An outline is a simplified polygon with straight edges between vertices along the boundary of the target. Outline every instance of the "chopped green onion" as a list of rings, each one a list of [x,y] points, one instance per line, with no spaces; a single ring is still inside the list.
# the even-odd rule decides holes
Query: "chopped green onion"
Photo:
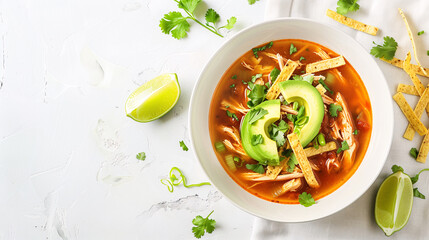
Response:
[[[205,185],[212,185],[208,182],[204,182],[197,184],[195,184],[187,185],[186,177],[183,174],[179,168],[175,167],[173,167],[170,171],[168,179],[161,179],[161,183],[167,186],[169,191],[172,192],[174,191],[174,186],[179,186],[182,182],[183,184],[183,186],[187,188],[193,187],[197,187]],[[175,174],[179,174],[179,178],[174,174],[175,170],[177,173]]]
[[[221,142],[216,142],[215,145],[215,147],[218,152],[222,152],[226,150],[225,145]]]
[[[298,102],[294,102],[293,105],[293,110],[296,110],[294,111],[298,110],[298,106],[299,106]]]
[[[225,158],[226,165],[228,166],[231,171],[235,172],[237,170],[234,162],[234,157],[231,155],[226,155]]]

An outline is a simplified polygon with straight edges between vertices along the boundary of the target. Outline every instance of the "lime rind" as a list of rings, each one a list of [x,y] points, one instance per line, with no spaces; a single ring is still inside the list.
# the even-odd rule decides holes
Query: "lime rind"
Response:
[[[170,111],[177,103],[181,95],[181,91],[177,76],[175,73],[167,73],[169,74],[164,74],[148,81],[131,93],[125,104],[125,111],[127,116],[138,122],[150,122],[160,118]]]
[[[394,233],[402,229],[407,223],[411,213],[413,202],[413,189],[411,180],[409,176],[400,171],[392,174],[384,180],[379,189],[377,194],[375,208],[375,219],[378,225],[384,232],[386,236],[390,236]]]

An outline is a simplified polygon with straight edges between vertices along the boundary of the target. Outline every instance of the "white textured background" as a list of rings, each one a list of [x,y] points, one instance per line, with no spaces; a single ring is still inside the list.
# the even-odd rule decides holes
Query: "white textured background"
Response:
[[[184,153],[179,146],[179,140],[189,144],[187,125],[188,106],[192,88],[204,64],[224,40],[193,23],[188,38],[179,41],[161,33],[158,24],[163,14],[178,9],[172,0],[109,1],[103,0],[37,0],[1,0],[0,6],[0,239],[172,239],[193,239],[191,219],[200,214],[204,216],[214,209],[213,217],[218,222],[216,230],[205,239],[248,239],[253,236],[314,239],[384,238],[372,217],[374,196],[379,185],[389,172],[391,164],[401,164],[411,175],[429,164],[416,164],[407,154],[411,147],[420,147],[420,136],[411,143],[401,138],[407,122],[395,105],[395,133],[391,153],[383,172],[369,191],[354,204],[335,215],[318,221],[302,224],[280,224],[261,221],[243,212],[232,205],[210,186],[190,189],[180,187],[172,194],[160,182],[174,165],[181,168],[190,183],[207,180],[190,151]],[[360,11],[349,15],[380,27],[381,31],[377,37],[368,36],[339,25],[324,16],[327,7],[334,9],[336,1],[295,0],[290,15],[316,19],[333,25],[353,36],[369,50],[373,40],[381,44],[383,35],[393,36],[400,45],[397,56],[402,58],[411,47],[396,8],[403,7],[406,13],[412,10],[415,14],[409,21],[420,30],[426,30],[426,34],[416,39],[419,46],[422,63],[429,67],[429,58],[424,54],[429,47],[429,23],[426,18],[429,5],[426,1],[362,1]],[[176,107],[164,117],[152,123],[137,123],[125,117],[124,104],[127,97],[133,90],[146,81],[164,72],[177,72],[182,89],[182,95]],[[226,35],[226,39],[245,27],[263,21],[266,0],[262,0],[251,6],[244,0],[206,0],[197,10],[197,16],[203,17],[206,8],[214,8],[222,17],[222,22],[231,16],[239,18],[236,27]],[[409,224],[392,238],[398,239],[405,238],[423,239],[428,236],[429,200],[415,199],[413,212]],[[399,82],[412,84],[405,73],[384,63],[379,63],[393,92]],[[424,174],[417,185],[423,194],[429,196],[429,174]],[[135,154],[145,151],[148,158],[143,162],[135,159]],[[421,77],[424,84],[429,82]]]

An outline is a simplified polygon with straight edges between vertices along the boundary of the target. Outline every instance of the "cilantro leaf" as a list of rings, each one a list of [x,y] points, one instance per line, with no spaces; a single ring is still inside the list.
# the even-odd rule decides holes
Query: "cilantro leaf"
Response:
[[[186,11],[192,14],[195,10],[197,6],[202,0],[180,0],[178,3],[178,7],[185,10]]]
[[[411,148],[409,152],[409,153],[414,159],[418,159],[417,158],[419,151],[415,148]]]
[[[258,1],[260,0],[248,0],[249,5],[252,5]]]
[[[405,172],[403,171],[405,170],[401,167],[397,165],[393,165],[391,168],[392,172],[395,173],[399,171]]]
[[[265,173],[265,169],[264,169],[263,165],[259,164],[246,164],[246,168],[253,171],[257,173],[263,174]]]
[[[248,114],[249,114],[249,124],[252,124],[258,120],[262,118],[267,114],[268,114],[268,111],[262,108],[258,108],[260,109],[251,109]]]
[[[303,77],[299,75],[294,75],[293,78],[293,80],[299,81],[303,81]]]
[[[208,9],[205,15],[205,19],[207,23],[208,25],[208,23],[212,23],[214,24],[218,22],[219,20],[220,22],[220,16],[215,10],[210,8],[211,9]]]
[[[259,51],[263,51],[268,48],[268,49],[272,47],[273,45],[273,41],[272,41],[267,44],[261,47],[257,48],[253,48],[252,51],[255,57],[255,58],[259,58],[258,53]]]
[[[344,15],[348,13],[349,12],[357,11],[359,8],[360,7],[358,3],[357,5],[357,0],[339,0],[337,3],[337,10],[336,8],[338,14]]]
[[[233,88],[235,87],[235,84],[232,84],[228,87]]]
[[[237,20],[237,18],[233,16],[234,17],[232,17],[229,19],[227,19],[227,24],[221,27],[219,27],[219,29],[224,28],[229,29],[227,30],[231,30],[234,26]]]
[[[337,105],[333,103],[329,105],[329,114],[333,117],[337,117],[338,115],[338,111],[342,111],[343,110],[341,106],[339,105]]]
[[[283,120],[281,120],[278,125],[279,130],[282,131],[286,132],[289,128],[289,125]]]
[[[228,110],[226,110],[226,112],[227,116],[232,118],[236,121],[238,122],[239,120],[235,113],[232,113]]]
[[[182,151],[188,151],[189,150],[185,143],[183,142],[185,141],[180,141],[179,143],[180,147],[184,150]]]
[[[203,218],[203,217],[199,215],[195,217],[192,221],[193,225],[195,225],[195,227],[192,227],[192,233],[193,231],[195,237],[198,238],[200,238],[206,233],[204,232],[211,233],[215,230],[216,222],[215,220],[211,219],[209,219],[210,215],[214,212],[214,210],[205,218]]]
[[[274,68],[270,73],[271,81],[274,82],[277,78],[281,71],[275,67]]]
[[[419,178],[419,176],[422,172],[427,171],[429,171],[429,168],[425,168],[427,169],[423,169],[417,174],[413,177],[410,177],[413,184],[417,182]]]
[[[377,44],[374,41],[373,43],[377,46],[375,46],[371,49],[370,54],[378,58],[384,58],[387,60],[392,60],[395,55],[397,49],[398,43],[391,37],[387,36],[385,37],[384,38],[384,42],[382,46]]]
[[[292,44],[290,46],[290,55],[291,55],[296,52],[297,52],[297,48]]]
[[[292,153],[289,159],[287,164],[288,166],[287,171],[291,173],[293,172],[295,168],[298,163],[298,162],[294,153]]]
[[[319,83],[329,92],[332,94],[334,93],[326,84],[323,79],[319,79]]]
[[[230,78],[234,79],[237,79],[237,75],[234,75]]]
[[[299,199],[299,203],[304,206],[307,207],[311,206],[311,205],[315,204],[315,200],[313,198],[311,194],[304,192],[300,194],[298,198]]]
[[[418,188],[413,188],[413,193],[414,197],[419,197],[417,198],[425,199],[425,195],[423,195],[420,191],[419,193]]]
[[[238,157],[234,156],[233,159],[233,160],[236,164],[238,167],[242,167],[242,166],[244,162],[243,160],[242,160]]]
[[[136,159],[143,161],[146,159],[146,155],[145,152],[141,152],[136,155]]]
[[[258,79],[262,77],[264,75],[260,74],[255,74],[257,75],[252,76],[251,81],[253,83]]]
[[[273,123],[268,127],[268,131],[269,135],[272,140],[276,141],[278,147],[283,146],[286,141],[285,137],[284,136],[285,132],[287,131],[289,127],[284,120],[281,120],[278,127],[277,125]]]
[[[337,149],[337,153],[341,153],[339,152],[344,151],[349,149],[349,146],[347,142],[346,141],[342,141],[341,143],[341,147]]]
[[[416,34],[419,36],[425,33],[425,31],[420,31]]]
[[[427,54],[429,57],[429,50],[427,50]]]
[[[251,140],[251,142],[252,146],[256,146],[256,145],[264,143],[263,142],[263,138],[262,134],[257,134],[259,135],[252,135]]]
[[[182,16],[183,15],[179,12],[171,12],[169,13],[164,15],[164,16],[161,20],[159,25],[163,33],[167,34],[171,33],[173,37],[177,39],[181,39],[187,36],[187,32],[188,32],[190,28],[190,24],[187,22],[186,18]]]
[[[248,106],[251,107],[253,107],[262,103],[265,97],[265,87],[262,85],[254,85],[252,89],[249,93],[248,96],[250,99],[249,103],[248,101]],[[251,82],[248,82],[248,84],[249,86]]]
[[[358,130],[356,128],[353,133],[353,135],[358,135]]]
[[[299,60],[300,61],[306,60],[302,55]]]

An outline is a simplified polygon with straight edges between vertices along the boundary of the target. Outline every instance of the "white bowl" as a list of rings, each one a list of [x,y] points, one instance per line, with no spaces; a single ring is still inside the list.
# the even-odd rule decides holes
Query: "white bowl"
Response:
[[[261,23],[243,30],[222,45],[211,58],[201,73],[192,93],[189,115],[189,124],[192,148],[203,169],[214,186],[230,201],[247,212],[266,219],[283,222],[300,222],[318,219],[332,214],[346,207],[360,197],[371,185],[379,174],[386,160],[391,144],[393,132],[393,110],[390,93],[385,78],[374,60],[363,47],[352,38],[346,34],[327,25],[306,19],[290,18],[284,18]],[[303,39],[318,43],[344,56],[356,70],[366,86],[372,106],[373,120],[372,133],[368,149],[359,167],[352,177],[337,190],[319,200],[311,207],[275,203],[264,200],[251,194],[234,182],[225,171],[214,154],[209,134],[209,109],[213,93],[222,75],[234,61],[252,48],[263,43],[280,39]]]

